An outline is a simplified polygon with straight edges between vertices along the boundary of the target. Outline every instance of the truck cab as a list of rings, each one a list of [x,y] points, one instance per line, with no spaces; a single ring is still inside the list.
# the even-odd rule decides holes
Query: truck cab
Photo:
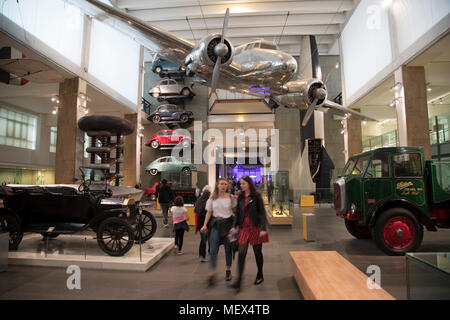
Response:
[[[450,228],[450,162],[425,161],[423,147],[396,147],[394,148],[381,148],[354,156],[349,159],[344,169],[342,177],[338,178],[334,184],[334,204],[337,215],[345,219],[345,224],[349,233],[359,239],[372,238],[383,251],[390,255],[400,255],[406,252],[415,251],[421,244],[423,237],[423,225],[430,231],[437,231],[437,228]]]

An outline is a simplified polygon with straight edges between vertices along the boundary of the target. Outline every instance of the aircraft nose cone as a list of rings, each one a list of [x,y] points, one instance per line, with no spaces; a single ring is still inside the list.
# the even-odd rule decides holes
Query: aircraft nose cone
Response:
[[[227,45],[223,43],[218,43],[214,48],[214,52],[217,56],[222,57],[223,57],[228,54],[228,49]]]

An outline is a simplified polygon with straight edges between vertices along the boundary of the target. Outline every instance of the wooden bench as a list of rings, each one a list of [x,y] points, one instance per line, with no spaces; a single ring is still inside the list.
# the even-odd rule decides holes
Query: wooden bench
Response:
[[[311,252],[290,252],[290,259],[295,278],[305,300],[396,300],[388,293],[382,289],[369,289],[367,285],[368,275],[362,272],[338,253],[335,251],[315,251]]]

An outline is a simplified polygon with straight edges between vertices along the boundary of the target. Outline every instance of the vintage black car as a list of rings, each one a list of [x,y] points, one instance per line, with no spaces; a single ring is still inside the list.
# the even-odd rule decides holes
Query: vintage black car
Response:
[[[10,232],[9,250],[17,250],[24,232],[40,233],[46,238],[54,238],[61,234],[71,234],[85,230],[89,228],[96,232],[96,238],[99,246],[106,253],[112,256],[122,256],[130,250],[135,242],[145,242],[153,236],[156,230],[156,221],[151,213],[140,208],[132,198],[125,199],[111,198],[112,194],[101,171],[94,172],[89,168],[89,172],[83,169],[83,182],[79,185],[58,185],[25,186],[13,185],[0,187],[0,197],[3,201],[3,208],[0,208],[0,230]],[[101,181],[94,181],[97,177]]]
[[[155,111],[151,113],[147,119],[152,122],[156,124],[161,123],[159,122],[173,121],[185,124],[185,123],[192,122],[194,118],[193,117],[193,112],[182,109],[176,105],[172,104],[163,104],[158,107]]]

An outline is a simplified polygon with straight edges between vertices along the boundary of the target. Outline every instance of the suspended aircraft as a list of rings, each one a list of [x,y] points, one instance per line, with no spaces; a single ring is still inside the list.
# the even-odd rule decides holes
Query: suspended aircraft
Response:
[[[342,106],[327,99],[327,88],[321,76],[317,46],[314,36],[305,37],[301,44],[299,79],[293,80],[297,72],[298,66],[295,58],[279,49],[277,45],[269,41],[259,40],[242,45],[235,48],[226,36],[228,31],[229,9],[226,10],[221,34],[208,34],[196,44],[167,31],[161,29],[113,7],[96,0],[66,0],[77,6],[88,15],[121,31],[152,51],[156,52],[161,58],[168,60],[180,66],[185,66],[187,75],[191,75],[195,81],[212,88],[228,90],[270,99],[278,105],[308,111],[303,115],[302,123],[305,127],[316,109],[323,111],[327,109],[333,109],[347,116],[354,115],[362,120],[377,121],[353,110]]]

